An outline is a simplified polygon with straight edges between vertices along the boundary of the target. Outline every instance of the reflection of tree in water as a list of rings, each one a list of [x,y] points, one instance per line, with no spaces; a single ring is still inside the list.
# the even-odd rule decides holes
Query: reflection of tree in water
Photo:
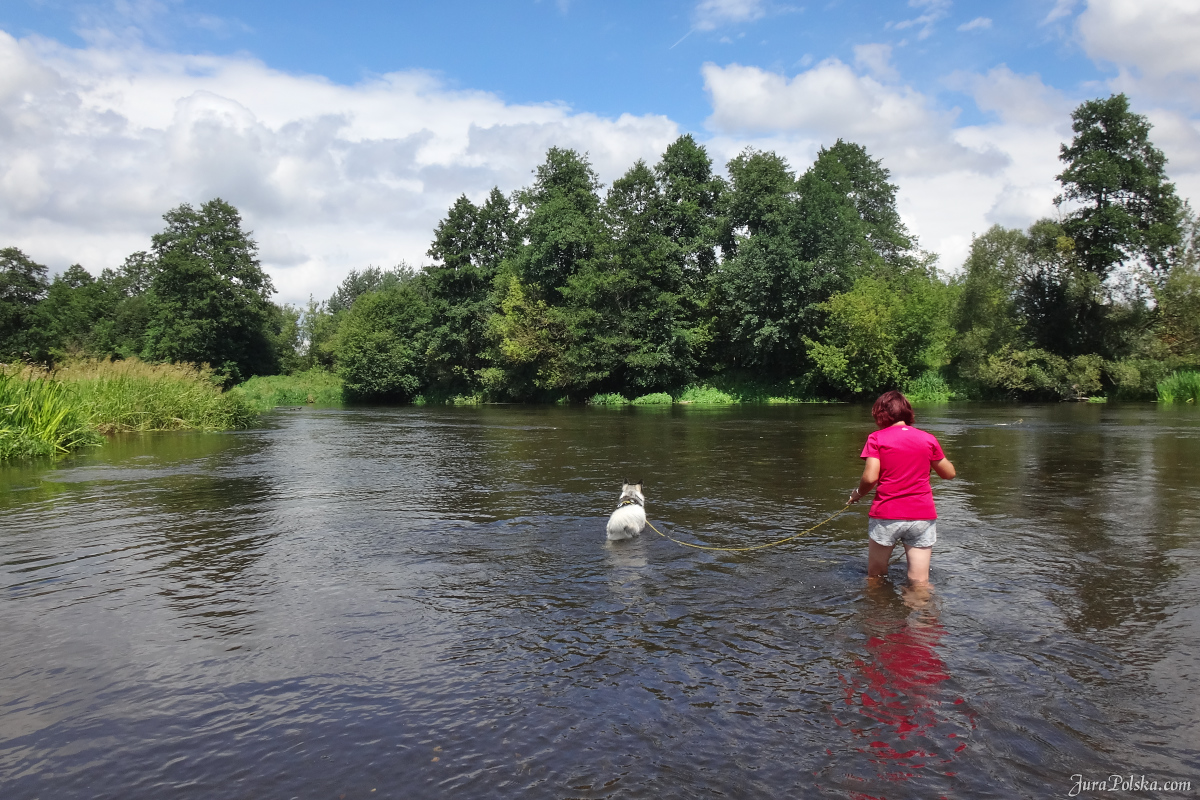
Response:
[[[840,675],[844,699],[832,709],[835,723],[850,734],[857,757],[853,762],[861,764],[863,755],[874,768],[874,775],[844,775],[849,780],[842,788],[869,790],[893,782],[921,778],[923,787],[950,785],[957,754],[964,750],[975,722],[962,697],[952,697],[942,684],[950,678],[937,649],[946,632],[937,617],[936,600],[928,587],[905,587],[902,600],[888,582],[871,586],[867,593],[868,614],[863,620],[863,632],[867,635],[866,656],[854,660],[854,672]],[[870,798],[874,795],[855,791],[855,798]]]
[[[1047,596],[1063,610],[1067,627],[1079,635],[1124,626],[1151,626],[1165,619],[1173,602],[1165,590],[1182,571],[1170,554],[1173,545],[1165,534],[1183,510],[1176,499],[1163,490],[1159,473],[1181,469],[1182,462],[1163,465],[1159,447],[1165,437],[1130,434],[1116,429],[1113,433],[1086,431],[1055,437],[1040,437],[1026,465],[1025,485],[1039,488],[1026,514],[1036,520],[1046,556],[1043,568],[1052,567],[1055,577]]]

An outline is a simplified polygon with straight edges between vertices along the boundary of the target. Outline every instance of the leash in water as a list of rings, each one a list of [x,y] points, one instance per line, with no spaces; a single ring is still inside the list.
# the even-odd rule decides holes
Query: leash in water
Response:
[[[846,504],[843,508],[835,512],[817,524],[799,533],[774,541],[758,545],[739,547],[722,547],[703,545],[681,541],[662,533],[647,520],[647,525],[656,533],[662,537],[683,546],[702,550],[732,552],[740,552],[757,550],[771,547],[785,543],[805,535],[819,528],[850,509],[850,504]]]

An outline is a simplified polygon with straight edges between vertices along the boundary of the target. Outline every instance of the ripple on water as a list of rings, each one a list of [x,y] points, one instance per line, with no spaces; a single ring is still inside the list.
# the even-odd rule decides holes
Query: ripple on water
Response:
[[[1126,772],[1186,779],[1195,774],[1197,588],[1197,488],[1178,468],[1200,457],[1196,418],[1156,410],[954,407],[928,416],[964,479],[937,488],[942,523],[929,596],[888,583],[869,591],[864,580],[862,514],[845,515],[793,544],[754,554],[699,553],[650,535],[619,545],[604,543],[603,524],[624,476],[645,478],[651,519],[674,535],[727,546],[767,540],[819,521],[844,499],[867,428],[855,407],[733,409],[701,414],[526,408],[305,410],[237,435],[132,438],[60,465],[0,472],[0,637],[0,782],[12,797],[695,797],[700,796],[1015,797],[1066,793],[1070,775]]]

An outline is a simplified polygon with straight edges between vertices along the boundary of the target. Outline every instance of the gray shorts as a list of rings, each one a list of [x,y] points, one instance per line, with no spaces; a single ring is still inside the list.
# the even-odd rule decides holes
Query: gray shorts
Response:
[[[870,518],[868,528],[869,537],[878,544],[889,547],[899,542],[911,547],[931,548],[937,540],[936,520],[895,520]]]

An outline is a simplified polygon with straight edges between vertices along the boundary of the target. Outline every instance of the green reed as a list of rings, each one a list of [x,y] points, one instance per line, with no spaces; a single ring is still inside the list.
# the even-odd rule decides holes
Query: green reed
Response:
[[[950,387],[938,372],[930,370],[925,372],[905,385],[904,394],[912,403],[927,404],[936,404],[945,403],[952,399],[953,393]]]
[[[1200,404],[1200,372],[1190,371],[1180,371],[1172,374],[1157,384],[1158,402],[1166,404]]]
[[[730,394],[716,387],[706,386],[691,386],[685,389],[675,401],[681,404],[710,405],[726,405],[738,403],[737,398]]]
[[[632,402],[633,405],[641,406],[654,405],[672,405],[673,399],[668,393],[662,392],[644,395],[636,398]]]
[[[620,394],[616,393],[609,393],[605,394],[595,394],[588,402],[589,405],[603,406],[621,406],[628,405],[630,401]]]
[[[344,402],[342,379],[333,373],[316,368],[291,375],[257,376],[238,385],[233,391],[242,393],[255,408],[267,410],[280,406],[314,405],[319,406],[341,406]],[[465,403],[467,399],[453,398],[455,403]]]
[[[101,443],[102,438],[89,420],[86,410],[62,383],[45,376],[25,375],[0,369],[0,460],[16,457],[39,456],[61,454],[80,447]]]
[[[256,419],[257,411],[246,397],[238,393],[221,391],[220,380],[209,369],[186,364],[151,364],[132,358],[120,361],[91,360],[68,363],[57,369],[52,377],[62,382],[87,410],[89,421],[102,432],[193,430],[220,430],[248,427]]]

